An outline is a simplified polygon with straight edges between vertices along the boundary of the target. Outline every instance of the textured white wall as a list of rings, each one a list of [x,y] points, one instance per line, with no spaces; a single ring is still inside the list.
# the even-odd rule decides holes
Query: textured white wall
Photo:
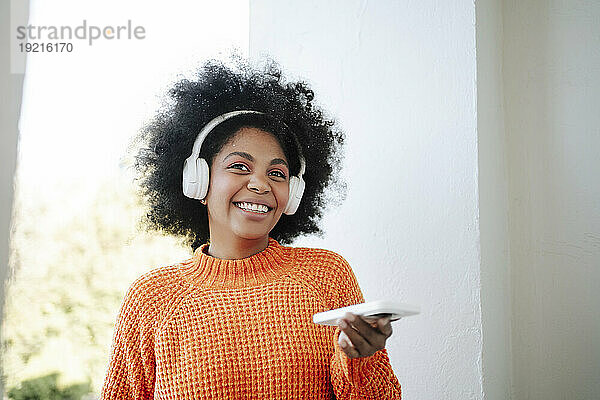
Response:
[[[482,378],[477,169],[475,26],[475,7],[473,2],[325,1],[281,2],[273,0],[255,0],[250,3],[250,54],[255,57],[263,53],[273,56],[292,77],[304,78],[311,83],[321,104],[338,119],[348,136],[345,170],[349,180],[349,195],[343,206],[330,212],[325,224],[327,234],[324,239],[309,238],[297,244],[325,247],[340,252],[351,263],[367,299],[390,298],[421,305],[423,314],[396,323],[387,347],[406,399],[483,399]]]
[[[504,65],[506,124],[509,160],[511,249],[514,325],[513,338],[514,399],[542,400],[555,399],[588,400],[600,398],[600,115],[600,1],[550,1],[504,1]]]
[[[506,143],[503,102],[502,53],[502,2],[497,0],[480,0],[476,2],[477,50],[477,119],[479,162],[479,188],[481,255],[481,295],[483,346],[483,386],[486,399],[510,399],[511,377],[511,351],[510,328],[511,316],[510,297],[510,274],[508,212],[508,178],[506,158]]]

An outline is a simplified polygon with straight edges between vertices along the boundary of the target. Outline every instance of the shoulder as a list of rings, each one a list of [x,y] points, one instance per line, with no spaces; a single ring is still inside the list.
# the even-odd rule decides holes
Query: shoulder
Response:
[[[300,266],[323,272],[328,272],[332,274],[346,274],[351,268],[348,262],[342,255],[330,250],[318,248],[296,247],[292,249],[294,250],[296,263]]]
[[[164,291],[165,286],[169,287],[173,286],[176,276],[177,265],[170,265],[168,266],[163,266],[154,268],[143,274],[133,281],[129,288],[129,292],[138,293],[144,293],[149,297],[155,296]]]
[[[137,309],[139,313],[144,314],[150,313],[156,316],[165,312],[176,302],[181,299],[185,294],[186,288],[178,278],[178,272],[179,264],[164,266],[154,268],[143,274],[133,281],[126,292],[123,307],[127,307]]]
[[[350,265],[342,255],[330,250],[318,248],[295,247],[291,248],[294,253],[294,257],[296,269],[296,277],[306,286],[307,286],[324,299],[327,304],[328,308],[336,308],[339,301],[340,293],[352,286],[356,280],[354,274]]]

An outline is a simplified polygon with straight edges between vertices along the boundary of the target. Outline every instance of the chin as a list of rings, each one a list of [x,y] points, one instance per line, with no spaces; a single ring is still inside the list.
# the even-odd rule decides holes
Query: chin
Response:
[[[262,231],[248,230],[237,230],[233,232],[237,235],[237,236],[247,240],[255,240],[263,238],[266,236],[269,236],[270,230],[268,231],[260,230]]]
[[[263,238],[266,236],[268,237],[270,233],[276,224],[259,224],[247,223],[245,220],[241,223],[235,224],[232,226],[232,230],[235,235],[241,238],[248,240],[255,240]]]

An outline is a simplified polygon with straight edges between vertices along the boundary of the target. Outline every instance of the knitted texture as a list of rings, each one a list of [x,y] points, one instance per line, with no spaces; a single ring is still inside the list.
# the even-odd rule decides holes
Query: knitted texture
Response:
[[[130,287],[120,310],[113,338],[112,353],[101,395],[101,399],[195,399],[401,399],[400,385],[391,367],[386,348],[369,357],[349,359],[338,345],[339,327],[317,325],[311,320],[314,313],[365,302],[350,265],[339,255],[328,250],[286,247],[269,237],[268,248],[248,258],[233,260],[217,259],[206,254],[207,244],[197,249],[192,258],[179,264],[155,269],[138,278]]]

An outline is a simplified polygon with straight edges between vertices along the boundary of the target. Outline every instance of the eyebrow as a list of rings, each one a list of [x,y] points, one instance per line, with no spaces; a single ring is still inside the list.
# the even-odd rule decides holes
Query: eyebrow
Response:
[[[246,159],[252,162],[256,162],[255,161],[254,157],[250,154],[246,152],[235,151],[227,155],[223,160],[224,161],[228,158],[233,155],[237,155]],[[272,160],[271,159],[270,165],[282,164],[289,168],[288,163],[284,160],[280,158],[276,158]]]

